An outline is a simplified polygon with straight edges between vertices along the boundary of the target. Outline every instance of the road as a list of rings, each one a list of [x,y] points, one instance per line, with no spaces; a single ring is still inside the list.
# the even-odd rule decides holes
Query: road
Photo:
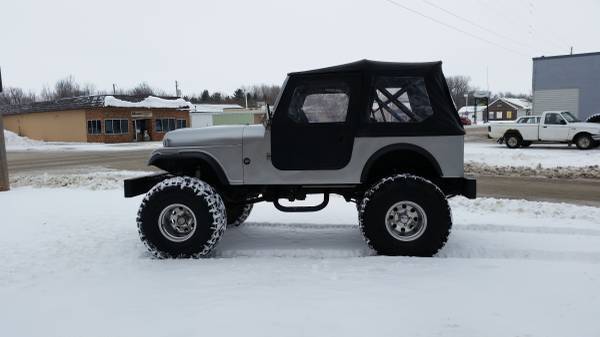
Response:
[[[515,198],[536,201],[545,201],[566,202],[600,207],[600,180],[575,180],[520,177],[478,176],[478,196],[487,197]],[[45,172],[88,167],[103,167],[120,170],[142,170],[146,171],[154,169],[145,165],[151,150],[133,150],[135,151],[93,152],[72,151],[56,152],[8,152],[8,158],[9,174],[15,174]]]

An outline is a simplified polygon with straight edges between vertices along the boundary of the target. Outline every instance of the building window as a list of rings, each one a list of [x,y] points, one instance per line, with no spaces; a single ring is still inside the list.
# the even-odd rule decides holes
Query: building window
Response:
[[[99,120],[88,120],[87,122],[87,126],[88,134],[97,135],[95,134],[100,134],[102,133],[101,126],[101,121]]]
[[[167,132],[180,128],[185,128],[186,126],[186,120],[177,120],[173,118],[168,118],[164,119],[156,119],[155,122],[155,128],[156,132]]]
[[[105,133],[108,134],[114,134],[112,135],[121,134],[128,134],[128,120],[126,119],[107,119],[109,120],[105,120]]]
[[[502,111],[497,111],[496,114],[496,119],[500,119],[504,118],[501,116],[503,115]]]
[[[497,112],[491,111],[489,111],[488,114],[488,119],[496,119],[494,118],[496,113]]]
[[[506,111],[506,118],[508,119],[512,119],[512,111]]]

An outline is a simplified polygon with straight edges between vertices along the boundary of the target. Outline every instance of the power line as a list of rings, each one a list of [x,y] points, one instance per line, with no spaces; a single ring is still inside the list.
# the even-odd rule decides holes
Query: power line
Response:
[[[527,48],[530,48],[530,45],[523,43],[505,35],[496,32],[469,19],[455,13],[436,4],[428,0],[421,0],[425,3],[446,13],[450,15],[468,23],[483,30],[502,38]]]
[[[497,47],[519,55],[528,57],[530,56],[511,48],[506,47],[502,45],[486,39],[457,27],[449,24],[411,8],[392,0],[384,0],[398,7],[411,12],[434,22],[441,25],[459,32],[486,43],[493,45]]]
[[[523,16],[520,12],[516,11],[512,12],[508,12],[502,7],[497,6],[493,1],[485,1],[486,3],[484,6],[480,1],[474,0],[477,4],[484,8],[485,6],[492,7],[496,10],[505,14],[509,21],[519,25],[524,25],[524,22],[528,22],[527,27],[532,35],[537,35],[541,39],[551,44],[560,49],[565,48],[569,45],[564,43],[564,41],[559,41],[555,35],[556,34],[548,34],[548,36],[552,36],[552,39],[542,36],[543,32],[538,32],[535,28],[532,23],[532,18],[528,18]],[[532,17],[533,14],[533,5],[531,1],[529,1],[529,12]],[[522,21],[515,19],[517,16],[521,18]]]

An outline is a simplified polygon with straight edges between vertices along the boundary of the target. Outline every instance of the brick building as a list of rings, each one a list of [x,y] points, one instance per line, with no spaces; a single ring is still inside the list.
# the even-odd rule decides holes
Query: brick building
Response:
[[[0,111],[3,115],[5,128],[18,134],[33,139],[47,141],[100,142],[109,143],[153,140],[160,141],[166,132],[176,129],[190,126],[189,112],[191,104],[180,98],[166,97],[148,97],[97,95],[60,99],[60,100],[19,105],[10,105],[0,106]]]

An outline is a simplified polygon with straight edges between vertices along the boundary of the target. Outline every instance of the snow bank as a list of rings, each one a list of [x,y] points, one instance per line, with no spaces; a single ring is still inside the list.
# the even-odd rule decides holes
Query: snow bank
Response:
[[[104,101],[104,106],[111,107],[121,107],[144,108],[176,108],[189,109],[193,108],[193,104],[181,98],[173,99],[165,99],[153,96],[149,96],[139,102],[132,102],[121,100],[112,96],[105,96]]]
[[[94,143],[72,142],[48,142],[29,139],[30,138],[20,136],[15,133],[8,130],[4,130],[5,139],[5,143],[7,151],[128,151],[135,150],[154,149],[160,147],[163,143],[158,141],[152,142],[124,143]]]
[[[140,198],[124,199],[120,190],[49,189],[16,188],[10,192],[0,193],[0,212],[5,235],[0,235],[0,319],[3,335],[10,336],[223,336],[396,336],[400,333],[415,336],[572,336],[598,336],[597,310],[600,306],[600,256],[599,209],[572,205],[491,199],[453,199],[454,226],[449,242],[436,258],[377,257],[366,247],[357,227],[356,209],[339,198],[332,198],[330,206],[321,212],[310,214],[282,214],[266,203],[257,205],[246,226],[228,229],[212,258],[196,260],[155,260],[139,241],[135,221]]]
[[[141,176],[147,174],[152,174],[152,172],[132,171],[124,171],[100,169],[94,169],[93,172],[80,172],[91,170],[81,169],[75,172],[56,174],[58,173],[49,173],[30,175],[32,174],[14,174],[10,175],[10,183],[12,187],[22,187],[26,186],[38,188],[42,187],[59,188],[57,187],[78,188],[97,190],[119,189],[123,188],[123,180]]]
[[[533,145],[528,148],[510,149],[503,145],[494,143],[466,142],[464,149],[464,158],[466,163],[480,164],[484,164],[488,166],[542,168],[575,167],[600,166],[600,150],[596,149],[584,151],[563,144],[555,145]]]
[[[4,131],[5,145],[7,149],[16,148],[27,148],[39,146],[44,144],[44,142],[30,139],[26,137],[19,136],[19,135],[11,131],[5,129]]]

